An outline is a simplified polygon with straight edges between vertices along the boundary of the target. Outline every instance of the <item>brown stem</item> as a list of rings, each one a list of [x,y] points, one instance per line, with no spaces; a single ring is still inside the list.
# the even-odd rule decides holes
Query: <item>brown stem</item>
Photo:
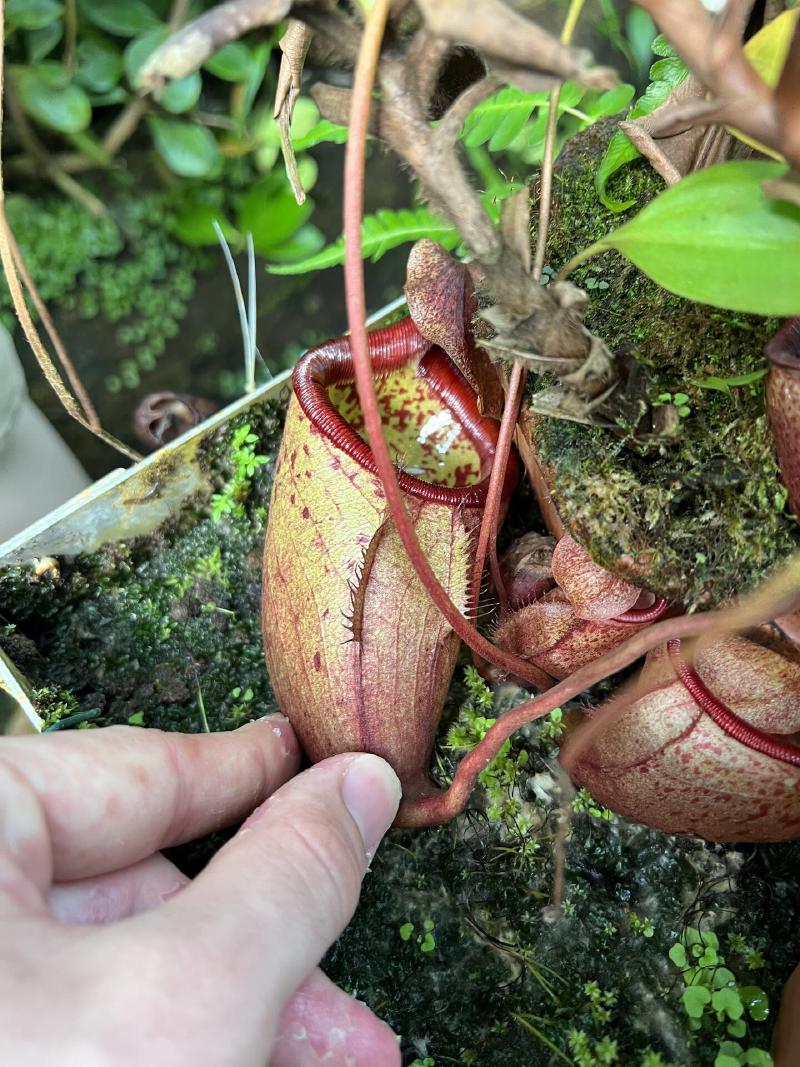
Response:
[[[524,372],[520,363],[515,361],[509,381],[494,461],[492,465],[486,502],[480,528],[473,571],[469,600],[470,607],[476,609],[479,600],[480,588],[490,540],[496,542],[498,518],[502,503],[502,493],[507,465],[514,435],[524,379]],[[508,600],[504,584],[499,578],[499,564],[496,575],[493,570],[495,588],[503,610],[508,608]]]
[[[389,510],[412,565],[431,598],[456,633],[474,650],[490,662],[530,682],[538,688],[546,688],[552,680],[535,666],[518,657],[509,655],[494,647],[465,618],[440,584],[420,546],[408,515],[384,434],[374,384],[365,323],[366,311],[363,264],[361,252],[361,222],[363,213],[365,147],[371,95],[390,0],[376,0],[367,16],[355,70],[349,135],[346,148],[344,179],[345,292],[355,377],[365,428],[386,495]]]
[[[51,342],[69,383],[83,410],[84,417],[92,430],[96,431],[102,429],[99,418],[88,394],[68,354],[54,323],[29,271],[13,232],[8,227],[7,236],[17,270]]]

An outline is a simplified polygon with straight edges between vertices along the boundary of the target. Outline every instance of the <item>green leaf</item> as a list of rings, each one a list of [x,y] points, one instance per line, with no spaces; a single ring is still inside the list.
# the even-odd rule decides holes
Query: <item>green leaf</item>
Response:
[[[748,1013],[753,1020],[758,1022],[765,1021],[769,1015],[769,1002],[768,997],[764,990],[755,986],[743,986],[738,989],[740,997]]]
[[[109,92],[119,83],[123,70],[123,59],[117,47],[107,39],[99,35],[86,35],[79,41],[76,52],[77,56],[77,69],[75,79],[80,85],[91,92],[102,94]]]
[[[183,78],[169,80],[157,97],[158,103],[166,110],[174,114],[181,114],[193,108],[200,97],[202,86],[202,81],[200,73],[196,71]]]
[[[743,1063],[751,1067],[774,1067],[774,1062],[770,1053],[762,1049],[756,1048],[751,1048],[745,1051],[744,1056]]]
[[[306,224],[289,238],[279,245],[265,248],[262,254],[269,260],[275,263],[290,263],[307,258],[320,250],[325,244],[325,237],[318,228],[310,224]]]
[[[250,74],[253,65],[250,51],[246,45],[239,41],[231,41],[207,60],[203,65],[206,70],[217,78],[234,83],[246,81]]]
[[[626,84],[620,84],[614,88],[606,91],[588,105],[583,105],[583,110],[592,120],[596,121],[616,114],[629,105],[635,91],[634,85]]]
[[[243,91],[240,99],[237,103],[234,116],[238,121],[242,121],[249,115],[264,78],[272,49],[271,40],[264,40],[254,47],[251,52],[251,69],[243,85]]]
[[[91,94],[90,99],[93,107],[115,106],[119,104],[124,103],[129,99],[130,95],[121,85],[118,85],[108,92],[100,94]]]
[[[63,4],[54,0],[6,0],[5,9],[6,32],[10,33],[16,29],[39,30],[46,27],[63,13]]]
[[[740,1038],[745,1036],[747,1032],[747,1025],[744,1019],[740,1018],[727,1024],[727,1032],[733,1037]]]
[[[623,132],[617,130],[612,136],[595,176],[595,188],[602,203],[610,211],[618,213],[626,210],[634,205],[635,200],[631,199],[624,201],[615,200],[607,194],[608,181],[623,166],[637,158],[640,154]]]
[[[680,943],[676,943],[671,948],[668,954],[671,961],[678,967],[682,969],[686,967],[688,963],[684,946]]]
[[[264,178],[250,187],[241,202],[237,220],[238,229],[244,233],[252,232],[255,249],[264,255],[270,247],[281,245],[306,222],[313,209],[313,202],[308,199],[301,205],[297,204],[290,187],[283,175],[278,175],[280,182],[276,182],[273,177]]]
[[[712,996],[711,1004],[713,1009],[718,1012],[723,1012],[729,1019],[734,1020],[740,1019],[744,1012],[744,1007],[737,990],[726,986],[715,990]]]
[[[399,935],[402,941],[409,941],[414,931],[414,924],[410,922],[407,922],[399,928]]]
[[[766,376],[769,368],[764,367],[749,373],[723,378],[716,376],[711,376],[693,383],[698,387],[702,389],[721,391],[730,397],[732,388],[743,386],[751,386]]]
[[[720,1053],[714,1060],[714,1067],[740,1067],[740,1061],[738,1057],[734,1057],[724,1053]]]
[[[218,245],[218,238],[213,226],[214,220],[218,223],[226,239],[232,243],[240,243],[243,237],[217,207],[203,203],[188,203],[176,213],[171,229],[183,243],[192,246]]]
[[[203,178],[216,170],[220,163],[221,157],[218,145],[212,133],[205,127],[174,119],[167,119],[155,116],[148,119],[155,146],[167,166],[175,173],[183,177]]]
[[[681,999],[687,1014],[691,1018],[699,1019],[703,1015],[705,1008],[711,1001],[711,993],[705,986],[697,985],[690,985],[685,988],[682,994]]]
[[[332,143],[339,144],[347,142],[348,128],[323,119],[318,122],[307,132],[303,136],[292,137],[292,143],[296,152],[304,151],[321,143]]]
[[[466,147],[476,147],[488,143],[489,151],[499,151],[508,147],[520,134],[536,109],[548,104],[549,91],[530,93],[511,87],[506,87],[476,106],[466,119],[461,135]],[[571,82],[564,82],[559,100],[559,112],[574,107],[583,98],[584,90]]]
[[[137,89],[136,80],[141,69],[150,56],[169,37],[169,32],[166,26],[160,24],[143,32],[130,41],[125,48],[123,56],[124,67],[127,80],[132,89]]]
[[[91,104],[84,90],[71,82],[69,73],[63,65],[48,61],[19,70],[15,80],[20,103],[25,110],[37,123],[62,133],[77,133],[87,128],[91,120]]]
[[[430,237],[450,250],[458,244],[459,236],[456,230],[442,218],[424,208],[417,209],[383,210],[365,217],[362,224],[362,255],[375,262],[390,250],[403,244],[413,242],[423,237]],[[272,266],[268,268],[272,274],[298,274],[340,265],[344,260],[344,243],[342,237],[316,255],[290,265]]]
[[[151,7],[143,0],[81,0],[80,7],[82,15],[95,25],[113,35],[124,37],[133,37],[147,30],[160,26],[160,20]]]
[[[653,43],[652,51],[663,58],[652,65],[650,72],[651,81],[644,93],[637,101],[627,116],[629,120],[649,114],[664,102],[672,91],[687,77],[689,71],[663,37],[657,37]],[[622,131],[616,131],[611,139],[595,176],[595,188],[602,203],[611,211],[618,213],[632,207],[635,201],[616,201],[607,194],[607,186],[610,179],[617,171],[640,155]]]
[[[35,63],[45,58],[52,51],[62,38],[64,30],[63,21],[59,19],[52,22],[40,29],[28,30],[25,35],[27,57],[30,63]]]
[[[785,174],[785,164],[739,161],[720,164],[689,175],[651,201],[635,218],[594,245],[593,249],[616,248],[659,285],[680,296],[717,307],[763,315],[794,315],[800,308],[800,206],[765,197],[761,183]]]
[[[658,34],[651,43],[651,51],[656,55],[663,57],[676,55],[674,49],[668,40],[663,34]]]

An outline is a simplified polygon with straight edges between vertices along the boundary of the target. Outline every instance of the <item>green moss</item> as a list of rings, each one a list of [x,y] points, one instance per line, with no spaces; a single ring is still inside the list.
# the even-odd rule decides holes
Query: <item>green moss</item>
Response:
[[[63,563],[58,580],[34,583],[20,570],[0,576],[1,609],[35,645],[36,652],[20,665],[37,685],[70,694],[70,710],[100,709],[103,724],[130,723],[198,733],[203,728],[202,705],[212,730],[229,729],[276,709],[263,664],[260,629],[261,546],[274,464],[271,458],[254,467],[249,481],[237,480],[237,500],[241,508],[235,522],[225,515],[216,522],[202,500],[152,538],[114,545],[94,555]],[[272,407],[261,407],[247,421],[233,420],[205,456],[220,492],[238,470],[241,449],[234,444],[244,433],[274,458],[280,429],[280,416]]]
[[[554,419],[539,419],[535,431],[536,445],[543,461],[553,469],[554,494],[567,525],[586,546],[596,561],[690,607],[717,603],[754,587],[768,571],[800,545],[797,523],[787,511],[764,409],[763,346],[775,328],[775,322],[698,305],[665,292],[616,254],[605,254],[575,271],[574,280],[588,289],[590,301],[586,324],[619,354],[625,380],[618,391],[617,432]],[[557,269],[574,254],[626,219],[605,211],[594,192],[593,169],[599,147],[594,137],[573,141],[556,179],[554,220],[549,247],[550,266]],[[662,187],[660,180],[642,160],[615,176],[612,196],[636,199],[639,207]],[[666,394],[681,394],[679,422],[671,433],[658,435],[634,429],[643,411],[664,405]],[[749,375],[744,385],[724,386],[724,380]],[[709,379],[723,379],[723,387],[709,387]],[[535,378],[529,386],[533,392],[544,384]]]

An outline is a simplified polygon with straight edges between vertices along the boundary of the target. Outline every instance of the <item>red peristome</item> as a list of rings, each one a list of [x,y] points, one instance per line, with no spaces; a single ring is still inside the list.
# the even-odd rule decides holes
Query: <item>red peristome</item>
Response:
[[[484,467],[491,467],[499,431],[498,420],[482,417],[478,409],[477,397],[465,378],[442,350],[425,339],[409,317],[388,327],[371,332],[368,336],[371,361],[376,375],[388,374],[419,358],[418,373],[460,423],[473,442]],[[354,379],[354,374],[349,337],[343,337],[325,343],[309,351],[298,363],[293,373],[293,387],[303,412],[317,429],[336,447],[348,455],[367,471],[377,474],[378,470],[368,443],[339,413],[328,395],[329,386]],[[484,505],[488,488],[488,473],[478,484],[466,487],[450,487],[424,481],[401,470],[396,477],[403,491],[424,501],[454,506],[478,507]],[[510,458],[504,482],[504,498],[511,494],[519,479],[521,464],[515,451]]]
[[[611,621],[617,623],[624,623],[636,625],[646,625],[657,621],[665,615],[670,608],[670,602],[663,598],[655,598],[653,604],[647,607],[639,608],[633,608],[614,617]]]
[[[262,621],[269,674],[281,710],[289,717],[308,755],[315,761],[342,751],[372,751],[386,758],[399,774],[407,796],[417,796],[432,788],[425,777],[432,745],[461,641],[421,584],[388,510],[385,491],[369,446],[362,436],[363,415],[350,387],[354,374],[349,341],[343,337],[314,348],[298,363],[274,479],[264,556]],[[474,526],[485,496],[499,423],[481,416],[473,392],[442,350],[424,340],[410,319],[369,335],[370,355],[387,404],[385,426],[397,431],[401,459],[405,448],[415,470],[426,471],[435,479],[427,482],[405,471],[398,475],[410,521],[431,568],[461,612],[467,608],[469,578],[474,556]],[[441,484],[437,458],[444,447],[450,450],[452,484]],[[436,437],[439,420],[456,434]],[[513,489],[516,467],[506,474],[506,491]],[[483,475],[483,482],[463,484]]]

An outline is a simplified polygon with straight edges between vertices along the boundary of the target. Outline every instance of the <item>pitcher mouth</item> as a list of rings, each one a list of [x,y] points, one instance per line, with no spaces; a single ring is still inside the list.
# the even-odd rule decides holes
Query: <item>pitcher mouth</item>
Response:
[[[471,484],[451,486],[425,480],[400,468],[396,477],[403,491],[421,500],[451,506],[481,507],[485,504],[491,467],[494,460],[500,425],[498,421],[480,414],[476,395],[464,377],[442,349],[426,340],[410,318],[368,334],[370,356],[376,376],[387,376],[418,361],[416,375],[439,400],[457,426],[466,436],[480,465],[480,479]],[[353,382],[355,378],[349,337],[342,337],[311,349],[298,363],[293,374],[293,389],[303,412],[318,431],[370,473],[379,474],[370,445],[341,413],[330,395],[333,387]],[[520,460],[514,448],[509,459],[503,487],[503,498],[510,496],[520,477]]]
[[[764,351],[770,362],[774,365],[781,366],[795,374],[800,373],[800,316],[795,316],[786,320],[766,345]]]

